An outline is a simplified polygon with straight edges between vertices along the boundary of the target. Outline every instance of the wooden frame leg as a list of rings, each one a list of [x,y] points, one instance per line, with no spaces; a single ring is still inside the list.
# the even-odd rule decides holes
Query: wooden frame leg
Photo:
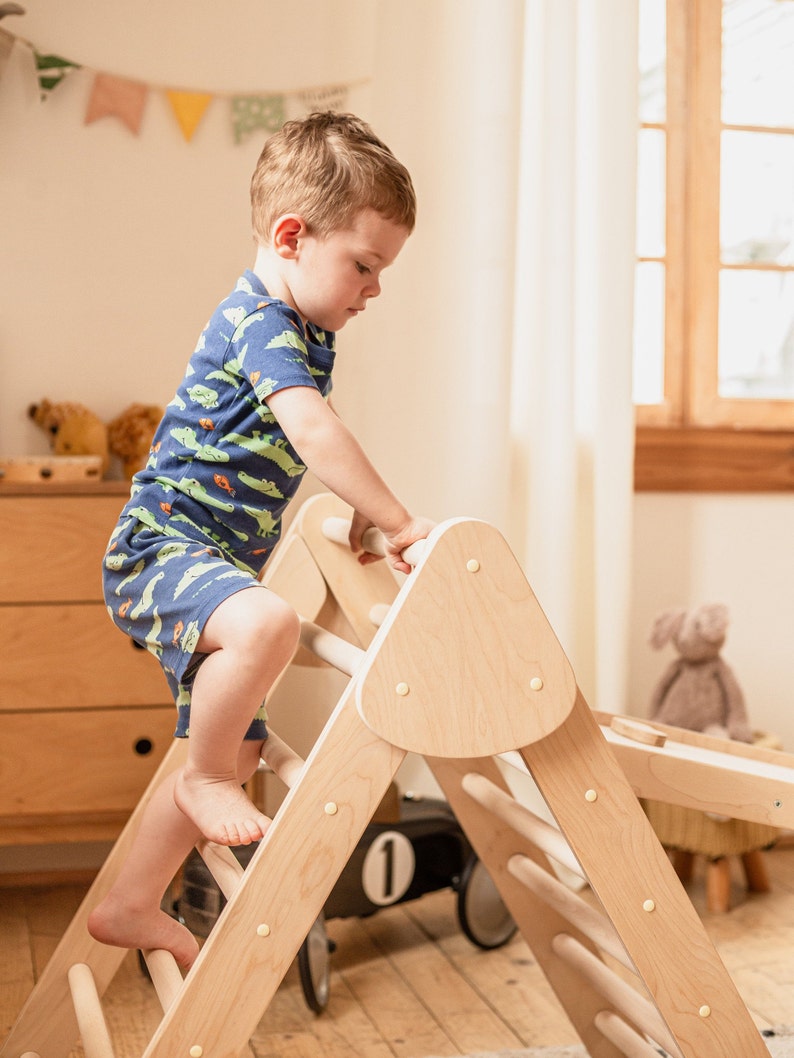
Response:
[[[727,857],[720,858],[708,861],[706,867],[706,902],[708,911],[714,913],[720,913],[728,911],[730,907],[731,882],[730,877],[730,864]]]
[[[694,861],[694,853],[681,849],[674,850],[672,860],[674,868],[682,884],[686,884],[690,882],[692,878]]]
[[[771,888],[766,865],[762,850],[757,849],[744,853],[741,857],[749,892],[769,892]]]

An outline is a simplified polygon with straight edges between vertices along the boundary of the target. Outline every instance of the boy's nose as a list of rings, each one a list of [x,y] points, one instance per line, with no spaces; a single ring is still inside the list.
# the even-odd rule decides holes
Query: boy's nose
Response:
[[[372,278],[366,284],[362,292],[365,297],[370,298],[377,297],[381,292],[381,287],[378,279]]]

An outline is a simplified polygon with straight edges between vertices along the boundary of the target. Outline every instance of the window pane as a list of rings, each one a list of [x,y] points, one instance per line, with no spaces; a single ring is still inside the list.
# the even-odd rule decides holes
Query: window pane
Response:
[[[666,0],[640,0],[639,9],[639,62],[640,84],[640,120],[644,122],[664,122],[666,113],[666,72],[665,68],[666,52]]]
[[[664,398],[664,305],[665,265],[654,262],[641,262],[636,266],[635,283],[633,385],[633,400],[635,404],[660,404]]]
[[[665,252],[665,158],[666,136],[662,130],[652,129],[642,129],[639,134],[638,147],[637,222],[637,255],[641,257],[662,257]]]
[[[794,135],[728,131],[722,134],[721,157],[721,238],[722,258],[725,263],[794,263]]]
[[[794,399],[794,273],[788,272],[743,270],[722,272],[720,279],[719,358],[719,396],[727,398]]]
[[[780,0],[723,0],[723,75],[722,120],[727,124],[745,124],[784,127],[794,127],[794,3]]]

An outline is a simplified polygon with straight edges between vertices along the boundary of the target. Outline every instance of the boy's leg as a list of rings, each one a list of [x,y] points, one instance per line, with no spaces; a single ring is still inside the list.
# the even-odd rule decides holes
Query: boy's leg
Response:
[[[238,775],[238,755],[250,722],[297,647],[300,622],[291,607],[267,589],[258,585],[238,592],[224,600],[208,618],[196,649],[207,655],[197,671],[191,694],[188,762],[176,778],[174,794],[178,806],[207,839],[226,845],[246,844],[261,839],[271,821],[253,805],[240,786]]]
[[[189,968],[199,951],[197,941],[186,928],[161,909],[161,901],[169,885],[200,836],[199,830],[176,805],[174,798],[175,773],[167,777],[155,792],[144,814],[129,854],[108,894],[89,916],[88,927],[92,936],[100,942],[122,947],[143,949],[162,948],[171,951],[180,965]],[[243,783],[254,773],[259,761],[261,742],[247,742],[240,748],[238,782]]]

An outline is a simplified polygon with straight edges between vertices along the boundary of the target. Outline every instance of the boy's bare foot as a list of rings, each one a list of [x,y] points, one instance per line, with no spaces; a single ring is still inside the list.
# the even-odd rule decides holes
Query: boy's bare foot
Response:
[[[92,937],[101,943],[124,948],[147,950],[152,949],[164,949],[171,952],[180,966],[188,970],[199,953],[199,946],[189,930],[159,908],[143,908],[126,903],[111,892],[90,914],[88,920],[88,930]]]
[[[236,780],[216,780],[201,776],[186,775],[184,771],[177,776],[174,791],[174,799],[178,807],[199,829],[208,840],[227,846],[246,845],[262,839],[272,821],[255,807]]]

